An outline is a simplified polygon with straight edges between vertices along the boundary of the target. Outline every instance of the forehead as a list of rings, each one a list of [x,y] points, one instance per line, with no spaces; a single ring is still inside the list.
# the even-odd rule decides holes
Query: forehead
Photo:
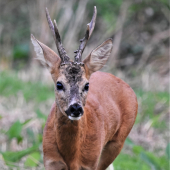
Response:
[[[83,66],[72,64],[68,65],[61,66],[60,70],[60,74],[61,78],[67,81],[67,83],[72,84],[72,85],[82,81],[85,76],[85,71]]]

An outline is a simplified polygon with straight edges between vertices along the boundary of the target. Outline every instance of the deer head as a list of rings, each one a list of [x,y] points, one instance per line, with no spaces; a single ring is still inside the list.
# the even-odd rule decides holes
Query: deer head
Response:
[[[50,72],[55,85],[55,90],[56,102],[57,106],[62,114],[66,116],[72,120],[79,120],[83,114],[87,96],[89,89],[90,84],[89,83],[89,79],[91,74],[96,71],[102,68],[105,64],[109,57],[111,52],[112,46],[112,38],[108,39],[95,49],[82,61],[82,54],[84,50],[88,40],[92,34],[95,24],[97,11],[95,6],[94,9],[94,13],[91,22],[87,25],[87,29],[84,38],[80,40],[80,44],[79,49],[75,51],[76,55],[74,61],[71,61],[64,48],[61,42],[61,40],[57,26],[56,21],[52,22],[48,11],[46,7],[46,14],[48,23],[53,35],[58,51],[59,55],[58,55],[48,47],[42,43],[35,39],[33,35],[31,35],[31,39],[34,46],[34,49],[37,55],[37,59],[41,61],[45,65],[46,65]]]

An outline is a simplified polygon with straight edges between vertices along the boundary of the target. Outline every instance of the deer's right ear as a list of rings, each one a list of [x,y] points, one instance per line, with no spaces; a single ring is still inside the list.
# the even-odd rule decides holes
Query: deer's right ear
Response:
[[[61,60],[60,58],[55,52],[45,45],[37,40],[32,34],[31,36],[31,40],[34,47],[35,52],[36,52],[37,57],[35,58],[37,59],[44,65],[48,68],[51,73],[53,69],[54,68],[59,67]]]
[[[111,53],[112,48],[113,44],[113,41],[111,37],[110,39],[109,39],[104,42],[90,53],[89,56],[84,59],[83,63],[85,64],[85,68],[88,68],[86,69],[87,71],[88,77],[90,77],[90,76],[93,72],[97,71],[103,67],[107,61]]]

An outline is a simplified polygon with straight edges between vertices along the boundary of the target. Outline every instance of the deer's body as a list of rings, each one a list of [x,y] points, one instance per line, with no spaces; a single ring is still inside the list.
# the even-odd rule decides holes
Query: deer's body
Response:
[[[55,159],[58,163],[59,160],[64,161],[67,166],[69,170],[82,170],[80,169],[95,170],[98,164],[102,166],[97,169],[105,169],[116,157],[120,151],[123,146],[124,142],[132,127],[135,121],[136,116],[137,112],[137,102],[136,97],[132,89],[124,82],[120,79],[108,73],[98,72],[92,74],[89,82],[90,86],[84,111],[85,113],[79,121],[71,121],[60,112],[55,103],[53,104],[52,109],[47,121],[46,126],[44,130],[43,141],[43,145],[45,157],[46,164],[47,168]]]
[[[95,49],[81,62],[81,56],[88,40],[91,35],[94,28],[97,11],[94,7],[94,14],[91,21],[88,25],[85,36],[81,41],[79,48],[76,52],[75,60],[71,61],[64,48],[62,45],[61,40],[56,23],[53,25],[47,9],[46,10],[47,19],[51,30],[53,34],[59,54],[59,56],[47,46],[37,40],[32,35],[31,39],[39,60],[48,67],[55,85],[55,102],[53,105],[44,130],[43,141],[44,163],[46,170],[105,170],[114,160],[122,149],[124,142],[132,127],[135,121],[137,110],[137,102],[136,97],[133,91],[125,82],[114,76],[108,73],[96,72],[106,64],[111,52],[113,43],[111,38],[107,40]]]

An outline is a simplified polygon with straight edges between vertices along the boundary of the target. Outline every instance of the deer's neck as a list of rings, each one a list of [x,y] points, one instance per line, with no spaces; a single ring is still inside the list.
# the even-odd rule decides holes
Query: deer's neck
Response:
[[[85,130],[86,132],[85,126],[86,128],[86,119],[85,114],[82,116],[80,120],[76,121],[69,120],[68,117],[64,116],[62,113],[58,112],[56,114],[55,124],[56,126],[56,140],[59,152],[60,152],[66,162],[70,162],[76,157],[79,152],[80,147],[81,145],[81,141],[83,141],[83,139],[86,133]]]

